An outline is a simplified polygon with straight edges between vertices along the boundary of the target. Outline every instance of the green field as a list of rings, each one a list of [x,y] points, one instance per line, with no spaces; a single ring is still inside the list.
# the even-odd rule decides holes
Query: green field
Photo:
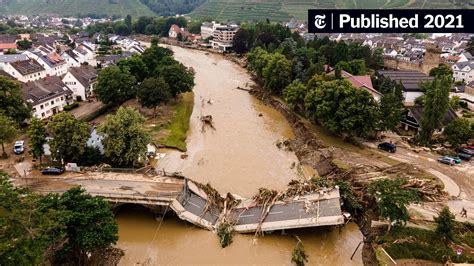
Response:
[[[0,14],[22,14],[27,15],[50,14],[57,14],[67,16],[75,16],[79,14],[84,15],[88,14],[105,15],[119,15],[123,17],[129,14],[135,17],[142,16],[151,16],[155,14],[152,11],[138,0],[4,0],[0,0]]]
[[[315,9],[328,8],[366,8],[370,9],[385,8],[465,8],[469,6],[474,7],[474,0],[455,1],[455,5],[452,0],[310,0],[214,0],[209,0],[189,14],[194,18],[211,17],[221,21],[232,20],[238,21],[261,20],[269,19],[273,21],[286,21],[291,18],[295,18],[301,20],[306,20],[307,16],[307,10],[311,8]]]

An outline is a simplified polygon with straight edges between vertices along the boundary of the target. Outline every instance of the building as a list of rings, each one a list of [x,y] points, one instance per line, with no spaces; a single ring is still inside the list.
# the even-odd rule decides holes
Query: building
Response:
[[[212,48],[220,50],[220,51],[225,52],[232,48],[233,40],[237,31],[238,31],[238,27],[235,25],[228,25],[226,26],[220,26],[215,28],[215,29],[212,36],[214,38],[210,41]]]
[[[61,53],[61,57],[66,61],[67,65],[68,68],[75,67],[79,67],[81,64],[80,60],[79,62],[79,57],[74,53],[72,49],[69,49]]]
[[[44,54],[40,52],[33,52],[35,53],[30,53],[30,58],[35,59],[39,64],[45,68],[46,72],[47,75],[54,76],[59,76],[63,75],[67,73],[67,62],[60,55],[55,52],[47,53],[49,54]]]
[[[132,56],[133,54],[130,52],[125,51],[120,54],[112,55],[108,55],[97,57],[97,63],[101,65],[103,67],[116,64],[118,61],[126,59]]]
[[[406,130],[413,130],[417,131],[421,130],[421,120],[423,116],[424,107],[422,106],[410,106],[412,107],[408,107],[401,122],[405,129]],[[441,122],[441,130],[447,125],[451,122],[458,118],[454,110],[450,107],[449,107],[443,118]]]
[[[65,105],[67,105],[70,99],[72,92],[63,82],[58,76],[49,76],[44,78],[22,84],[22,89],[24,100],[32,106],[33,117],[34,116],[40,119],[46,119],[62,111]]]
[[[45,68],[39,64],[36,60],[32,59],[27,59],[29,60],[17,61],[11,62],[7,64],[3,70],[12,76],[19,81],[23,82],[27,82],[36,80],[41,79],[47,76]]]
[[[79,67],[74,67],[70,68],[68,72],[62,79],[62,80],[68,87],[72,92],[74,98],[80,101],[89,98],[92,94],[97,82],[98,73],[96,69],[91,66],[86,65]]]
[[[174,24],[172,24],[169,30],[168,36],[171,38],[175,38],[174,39],[178,38],[178,34],[179,35],[180,33],[181,35],[184,30],[184,29],[179,27],[178,25]]]
[[[345,71],[341,71],[341,76],[348,80],[352,85],[354,87],[357,89],[362,89],[360,88],[367,90],[373,97],[377,102],[380,102],[380,100],[383,95],[383,94],[374,89],[371,79],[370,75],[356,76],[349,73]]]
[[[458,62],[452,66],[453,73],[453,77],[455,81],[461,81],[467,84],[471,83],[474,79],[474,61],[466,61],[462,62]]]
[[[10,62],[23,61],[28,60],[28,57],[24,54],[11,54],[7,55],[0,55],[0,69],[4,69],[5,68],[7,64],[12,63]]]
[[[217,24],[213,21],[214,22],[203,22],[201,26],[201,35],[203,39],[206,39],[212,37],[214,30],[214,25],[219,25],[221,24]]]
[[[432,81],[434,78],[425,74],[425,73],[414,71],[379,71],[378,74],[386,78],[390,78],[391,80],[403,85],[404,104],[408,106],[414,105],[415,99],[423,94],[420,85],[421,82]]]

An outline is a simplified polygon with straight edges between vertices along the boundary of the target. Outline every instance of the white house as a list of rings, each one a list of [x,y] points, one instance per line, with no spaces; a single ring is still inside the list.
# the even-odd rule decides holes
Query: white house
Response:
[[[38,52],[34,52],[29,54],[29,57],[36,60],[39,64],[45,68],[47,75],[54,76],[60,76],[66,74],[67,70],[67,63],[60,55],[55,52],[50,53],[45,55],[45,54]]]
[[[64,76],[62,80],[68,87],[72,92],[74,97],[79,100],[84,100],[91,96],[97,82],[98,72],[94,67],[87,65],[79,67],[73,67],[69,69],[68,73]]]
[[[67,65],[68,68],[75,67],[79,67],[81,64],[78,57],[73,51],[72,48],[61,53],[61,57],[66,61]]]
[[[474,60],[474,57],[468,52],[464,52],[459,55],[460,59],[457,61],[458,63],[465,62],[472,60]]]
[[[58,113],[63,110],[64,106],[68,104],[69,99],[72,92],[62,81],[58,76],[49,76],[42,79],[29,82],[22,84],[23,99],[32,106],[33,115],[40,119],[46,119]]]
[[[47,73],[44,67],[39,64],[36,60],[32,59],[27,60],[11,62],[5,65],[4,71],[19,81],[23,82],[27,82],[36,80],[41,79],[47,76]]]
[[[457,63],[452,66],[453,72],[453,76],[455,81],[462,81],[467,84],[471,83],[470,82],[474,81],[474,61],[465,61],[467,62],[463,62]]]

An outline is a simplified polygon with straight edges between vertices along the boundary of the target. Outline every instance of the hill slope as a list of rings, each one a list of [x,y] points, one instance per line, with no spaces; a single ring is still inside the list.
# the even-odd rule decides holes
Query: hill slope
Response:
[[[267,18],[273,21],[281,21],[288,20],[293,17],[302,20],[307,20],[307,9],[338,8],[366,8],[370,9],[385,8],[405,8],[409,9],[416,8],[459,8],[474,7],[474,0],[207,0],[205,3],[195,9],[190,15],[195,18],[206,17],[213,17],[218,20],[236,20],[240,21],[253,20],[263,20]]]
[[[0,14],[23,14],[27,15],[48,14],[57,14],[67,16],[74,16],[79,14],[84,15],[88,14],[103,15],[120,15],[124,17],[129,14],[135,17],[142,16],[151,16],[155,14],[145,5],[138,0],[0,0]]]

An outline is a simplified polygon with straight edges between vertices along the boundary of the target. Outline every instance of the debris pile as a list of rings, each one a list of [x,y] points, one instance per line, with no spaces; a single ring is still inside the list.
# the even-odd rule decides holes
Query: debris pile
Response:
[[[234,233],[233,224],[229,222],[224,220],[224,221],[220,223],[217,227],[217,234],[220,239],[220,243],[222,248],[224,248],[231,244],[232,242],[233,235]]]
[[[200,119],[202,123],[202,132],[205,132],[205,127],[206,125],[210,127],[210,128],[215,130],[213,123],[212,119],[213,121],[212,115],[202,115],[200,118]]]

